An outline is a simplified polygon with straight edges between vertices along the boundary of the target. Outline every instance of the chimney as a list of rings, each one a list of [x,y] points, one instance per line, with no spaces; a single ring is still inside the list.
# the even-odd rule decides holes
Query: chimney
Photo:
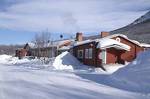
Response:
[[[83,40],[83,34],[81,32],[77,32],[76,35],[76,41],[80,41],[79,42]]]
[[[109,36],[109,32],[101,32],[101,38],[108,36]]]

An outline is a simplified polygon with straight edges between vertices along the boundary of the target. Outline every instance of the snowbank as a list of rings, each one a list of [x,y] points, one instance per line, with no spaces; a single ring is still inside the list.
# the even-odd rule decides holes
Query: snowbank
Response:
[[[26,57],[22,59],[18,59],[18,57],[13,57],[9,55],[0,55],[0,64],[7,65],[12,65],[22,67],[33,69],[44,69],[48,67],[49,69],[51,62],[47,60],[44,61],[43,59],[30,59],[27,57]],[[48,62],[48,64],[45,63]],[[52,66],[51,67],[52,69]]]
[[[2,55],[0,55],[0,63],[7,63],[7,60],[11,58],[12,56],[4,54]]]
[[[48,67],[50,67],[50,65],[49,64],[45,64],[47,63],[42,59],[27,59],[29,58],[18,59],[17,57],[13,57],[9,59],[7,63],[4,64],[12,65],[17,66],[15,65],[22,67],[33,69],[44,69]]]
[[[150,51],[145,51],[147,52],[143,52],[138,55],[137,59],[124,68],[123,68],[119,70],[111,76],[113,78],[111,79],[115,81],[118,83],[114,83],[114,86],[132,91],[147,93],[150,93]]]
[[[76,68],[77,68],[82,65],[75,57],[68,52],[66,52],[68,51],[64,52],[55,58],[53,65],[55,69],[62,70],[67,69],[72,70]]]
[[[9,57],[7,64],[20,64],[28,62],[30,62],[30,60],[26,58],[20,59],[17,58],[19,57],[11,57],[10,59]]]
[[[3,64],[12,64],[23,63],[28,61],[29,63],[29,60],[27,59],[23,59],[19,60],[18,57],[13,57],[9,55],[7,55],[3,54],[5,55],[0,55],[0,63]]]

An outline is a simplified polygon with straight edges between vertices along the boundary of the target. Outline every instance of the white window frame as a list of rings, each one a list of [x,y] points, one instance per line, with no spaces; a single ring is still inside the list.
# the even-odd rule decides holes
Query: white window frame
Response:
[[[88,58],[91,59],[93,58],[93,50],[94,49],[90,48],[88,50]]]
[[[89,49],[85,49],[85,58],[88,59],[89,57]]]
[[[107,55],[106,48],[104,51],[103,49],[100,53],[100,59],[102,59],[102,62],[104,64],[106,64],[107,60]],[[103,56],[102,53],[104,54],[104,57]],[[105,58],[103,60],[102,57]]]
[[[116,41],[120,42],[122,40],[118,37],[117,36]]]
[[[93,48],[87,48],[89,49],[85,49],[85,58],[88,59],[92,59],[93,57]]]
[[[83,50],[78,50],[78,54],[77,55],[79,59],[83,59]],[[82,53],[80,57],[80,51]]]

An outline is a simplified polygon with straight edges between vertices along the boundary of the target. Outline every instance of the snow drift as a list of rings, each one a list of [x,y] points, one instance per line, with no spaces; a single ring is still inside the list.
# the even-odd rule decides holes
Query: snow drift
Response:
[[[53,67],[49,65],[52,63],[48,60],[45,60],[45,61],[41,59],[31,59],[27,57],[26,57],[22,59],[18,59],[18,57],[13,57],[9,55],[0,55],[0,64],[7,65],[19,66],[20,67],[34,69],[43,69],[51,67],[51,68]],[[50,63],[47,64],[44,62],[48,61]]]
[[[64,52],[55,58],[53,65],[55,69],[62,70],[67,69],[72,70],[76,68],[81,67],[82,64],[72,55],[68,52],[66,52],[68,51]]]
[[[119,70],[111,76],[112,82],[118,82],[116,83],[112,83],[114,86],[125,89],[132,91],[146,93],[150,93],[150,49],[149,51],[143,52],[138,55],[137,59],[124,68],[123,68]]]
[[[10,59],[12,56],[4,54],[2,55],[0,55],[0,63],[5,63],[9,60],[7,59]]]

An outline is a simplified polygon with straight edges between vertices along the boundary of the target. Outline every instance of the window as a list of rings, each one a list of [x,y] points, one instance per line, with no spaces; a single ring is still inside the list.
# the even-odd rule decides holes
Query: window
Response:
[[[121,41],[119,37],[118,38],[117,36],[116,41],[120,42]]]
[[[93,52],[91,51],[93,51],[92,48],[88,48],[90,49],[85,49],[85,58],[87,59],[91,59],[92,57]]]
[[[100,60],[101,59],[102,59],[102,63],[105,64],[106,64],[106,50],[102,50],[99,54],[98,56]]]
[[[89,49],[85,49],[85,58],[88,59],[89,57]]]
[[[83,57],[83,50],[78,50],[78,58],[82,59]]]
[[[91,47],[89,50],[89,59],[93,58],[92,57],[92,51],[93,51]]]

